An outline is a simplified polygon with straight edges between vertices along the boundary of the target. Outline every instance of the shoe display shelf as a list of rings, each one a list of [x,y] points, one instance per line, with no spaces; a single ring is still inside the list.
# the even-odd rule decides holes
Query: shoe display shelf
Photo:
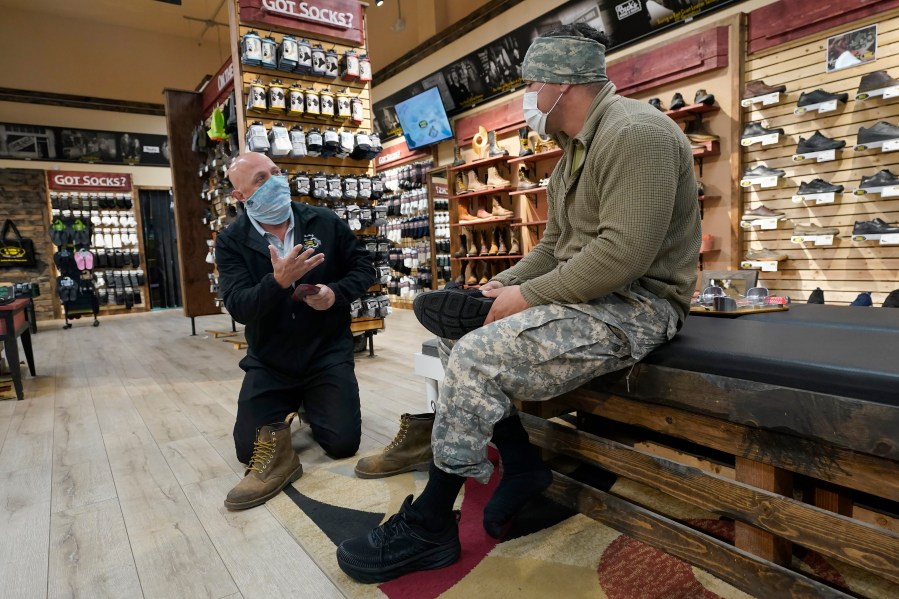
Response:
[[[429,212],[431,216],[433,247],[432,253],[431,274],[432,278],[430,289],[440,289],[452,280],[451,244],[450,189],[450,179],[448,175],[448,167],[437,167],[429,170],[427,174],[427,181]]]
[[[57,247],[57,253],[50,261],[51,275],[54,281],[67,276],[80,287],[77,300],[62,301],[58,293],[53,294],[54,312],[58,318],[75,316],[119,313],[124,311],[141,312],[149,310],[149,290],[146,280],[147,265],[144,253],[144,242],[138,198],[128,179],[128,191],[109,192],[101,187],[67,187],[50,183],[53,172],[48,172],[47,193],[52,234],[54,223],[63,223],[67,229],[86,227],[82,240],[69,235],[52,241]],[[78,260],[56,259],[59,254],[75,256],[80,248],[89,251],[92,257],[91,266]]]

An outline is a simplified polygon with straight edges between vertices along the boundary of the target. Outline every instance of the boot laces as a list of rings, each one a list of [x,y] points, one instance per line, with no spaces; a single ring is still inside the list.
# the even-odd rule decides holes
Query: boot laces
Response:
[[[400,428],[394,439],[384,450],[384,453],[398,446],[404,439],[406,435],[408,429],[409,419],[405,417],[401,419]]]
[[[376,528],[372,533],[372,539],[377,546],[383,551],[387,550],[392,540],[411,531],[404,512],[400,512],[390,517],[384,524]]]
[[[254,443],[254,451],[250,461],[250,464],[247,470],[262,473],[267,465],[274,455],[276,443],[273,437],[270,441],[264,441],[258,438]]]

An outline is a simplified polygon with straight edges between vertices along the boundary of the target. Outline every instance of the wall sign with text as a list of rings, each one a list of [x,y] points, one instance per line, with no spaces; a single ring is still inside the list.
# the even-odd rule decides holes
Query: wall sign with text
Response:
[[[266,25],[307,32],[319,37],[345,41],[355,45],[363,45],[364,39],[362,16],[362,5],[356,0],[240,0],[240,22],[264,27]]]
[[[71,171],[47,171],[47,177],[48,187],[52,190],[67,190],[113,192],[129,192],[133,189],[131,175],[126,173],[114,173]]]

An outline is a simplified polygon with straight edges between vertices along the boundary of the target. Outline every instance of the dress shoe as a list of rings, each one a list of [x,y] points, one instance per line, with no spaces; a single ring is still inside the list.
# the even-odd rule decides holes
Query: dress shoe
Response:
[[[684,131],[685,134],[691,142],[705,142],[718,140],[719,136],[709,132],[704,129],[703,123],[700,119],[696,119],[687,122]]]
[[[894,234],[899,233],[899,223],[889,224],[879,218],[875,218],[869,221],[856,221],[853,228],[852,235],[873,235]]]
[[[818,286],[809,296],[807,303],[810,304],[825,304],[824,291]]]
[[[872,307],[873,303],[871,295],[871,292],[862,292],[858,294],[856,299],[852,301],[849,305],[857,307]]]
[[[503,207],[498,196],[494,196],[492,202],[492,210],[491,214],[495,217],[506,218],[513,216],[514,212]]]
[[[817,178],[809,182],[801,182],[799,188],[798,195],[808,195],[828,193],[842,193],[845,186],[828,183],[822,179]]]
[[[657,98],[651,98],[648,103],[660,111],[664,111],[665,110],[660,99],[656,97]]]
[[[694,104],[704,104],[711,107],[715,102],[715,96],[712,94],[708,94],[705,89],[698,89],[695,94],[694,99]]]
[[[866,177],[862,176],[859,188],[863,189],[885,187],[899,185],[899,176],[896,176],[887,169],[883,169],[874,175]]]
[[[861,78],[858,90],[859,94],[866,92],[893,87],[899,85],[899,81],[889,76],[885,70],[879,70],[865,75]]]
[[[745,221],[749,221],[765,219],[775,219],[780,220],[785,218],[785,214],[782,212],[772,210],[761,204],[760,206],[752,210],[743,213],[741,220]]]
[[[820,236],[829,235],[838,235],[840,230],[836,227],[822,227],[809,222],[808,224],[796,224],[793,233],[795,235],[812,236],[822,235]]]
[[[842,103],[846,103],[848,99],[848,93],[831,93],[822,89],[818,89],[811,92],[802,92],[797,103],[797,107],[802,107],[819,104],[835,100]]]
[[[413,471],[428,471],[433,460],[431,445],[431,434],[434,421],[434,413],[422,414],[401,414],[400,427],[394,439],[379,454],[360,459],[355,467],[355,473],[359,478],[368,479],[382,478]]]
[[[899,126],[894,125],[884,121],[879,121],[869,128],[861,127],[858,132],[857,141],[857,145],[864,145],[884,141],[899,139]]]
[[[823,135],[817,130],[811,137],[807,139],[800,137],[797,147],[796,154],[804,154],[823,151],[841,149],[847,144],[844,140],[831,139]]]
[[[686,103],[681,93],[678,92],[673,95],[672,100],[669,105],[669,110],[673,111],[685,107]]]
[[[750,250],[745,255],[745,260],[752,261],[780,261],[787,260],[788,256],[782,252],[762,248],[759,250]]]
[[[745,178],[768,177],[774,176],[779,177],[785,175],[785,171],[781,169],[771,169],[764,165],[758,165],[758,166],[745,170],[743,176]]]
[[[253,453],[243,479],[229,492],[223,504],[228,510],[242,510],[261,505],[279,493],[285,487],[302,476],[303,468],[291,443],[290,422],[296,414],[288,415],[285,421],[263,426],[258,429]]]
[[[498,167],[492,166],[488,168],[488,176],[486,182],[486,188],[503,188],[511,186],[511,181],[505,179],[499,175],[497,168]]]
[[[494,300],[484,296],[477,289],[460,289],[456,288],[433,291],[418,295],[413,302],[413,309],[416,317],[427,330],[440,337],[448,339],[459,339],[465,334],[482,326]],[[478,282],[473,275],[467,279],[467,284],[473,285]]]
[[[488,190],[488,186],[482,183],[474,170],[471,170],[467,172],[467,176],[468,175],[466,184],[467,192],[478,192]]]
[[[786,85],[771,86],[766,84],[761,80],[754,80],[749,82],[745,85],[742,98],[747,99],[767,95],[774,93],[786,93]]]
[[[746,124],[741,134],[741,139],[757,137],[765,135],[774,134],[784,135],[784,128],[766,128],[762,126],[760,121],[754,121]]]

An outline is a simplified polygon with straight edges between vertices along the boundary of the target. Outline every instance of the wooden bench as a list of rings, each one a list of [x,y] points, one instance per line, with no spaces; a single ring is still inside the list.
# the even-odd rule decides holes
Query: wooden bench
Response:
[[[866,572],[876,582],[873,596],[899,596],[899,361],[899,310],[822,306],[794,306],[789,312],[730,319],[691,316],[677,337],[628,372],[613,374],[551,401],[524,404],[522,418],[533,443],[557,455],[592,464],[734,521],[736,534],[732,544],[632,502],[578,482],[557,472],[548,496],[611,527],[706,570],[757,597],[846,597],[853,596],[797,570],[792,556],[804,548]],[[574,423],[551,419],[558,414],[577,414]],[[697,467],[715,461],[721,468]]]

